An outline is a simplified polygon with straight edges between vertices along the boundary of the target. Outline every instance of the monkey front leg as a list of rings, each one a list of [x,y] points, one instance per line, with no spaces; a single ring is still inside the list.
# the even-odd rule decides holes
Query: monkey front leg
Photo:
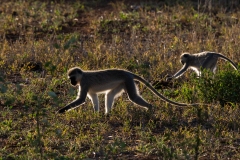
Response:
[[[182,77],[182,73],[183,75],[187,70],[189,66],[188,64],[184,64],[182,68],[176,73],[172,76],[168,76],[166,79],[166,81],[171,81],[172,79],[179,78],[181,75]]]
[[[64,113],[69,110],[73,109],[82,104],[85,103],[85,98],[83,99],[84,98],[79,98],[69,104],[63,108],[57,111],[57,113]]]
[[[63,108],[57,111],[57,113],[64,113],[69,110],[73,109],[86,102],[85,101],[85,100],[87,96],[87,89],[85,89],[81,90],[81,88],[79,85],[79,90],[78,92],[77,99],[73,101],[69,104],[67,105]]]

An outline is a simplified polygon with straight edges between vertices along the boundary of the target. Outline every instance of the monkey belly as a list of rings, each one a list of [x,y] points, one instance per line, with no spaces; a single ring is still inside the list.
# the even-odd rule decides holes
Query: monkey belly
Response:
[[[109,83],[98,85],[92,86],[92,87],[89,91],[89,93],[99,93],[97,94],[105,93],[109,92],[114,89],[121,86],[122,90],[126,89],[125,88],[125,86],[123,82],[121,81],[117,82]]]

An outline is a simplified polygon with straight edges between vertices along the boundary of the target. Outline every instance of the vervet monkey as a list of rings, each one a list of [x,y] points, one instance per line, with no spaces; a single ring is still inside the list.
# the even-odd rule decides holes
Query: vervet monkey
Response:
[[[76,100],[67,105],[63,108],[57,111],[59,113],[63,113],[67,111],[77,107],[85,102],[86,97],[90,98],[92,102],[95,111],[99,112],[99,105],[98,94],[105,93],[105,111],[106,115],[111,109],[114,102],[114,99],[121,95],[122,91],[126,91],[130,100],[146,109],[151,109],[152,105],[148,103],[140,96],[137,88],[134,81],[135,80],[142,82],[145,85],[156,95],[166,101],[174,105],[183,106],[196,105],[198,104],[188,104],[175,102],[168,99],[156,91],[147,81],[140,77],[132,73],[125,70],[115,69],[102,70],[94,71],[84,71],[77,67],[73,67],[68,72],[68,77],[70,80],[72,86],[79,86],[78,94]]]
[[[183,65],[183,67],[176,73],[173,76],[167,77],[167,81],[171,80],[175,78],[178,78],[184,74],[189,68],[195,71],[198,76],[202,75],[201,74],[201,70],[206,69],[208,69],[215,74],[217,65],[218,58],[221,58],[225,60],[230,62],[234,69],[237,70],[237,65],[231,60],[225,56],[219,53],[206,51],[204,52],[194,54],[184,53],[180,56],[180,61]]]

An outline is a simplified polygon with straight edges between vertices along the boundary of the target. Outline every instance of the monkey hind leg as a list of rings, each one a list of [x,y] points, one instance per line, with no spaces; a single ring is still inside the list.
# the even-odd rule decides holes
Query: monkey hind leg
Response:
[[[147,102],[139,95],[138,90],[133,80],[130,81],[130,80],[125,84],[126,90],[126,91],[130,100],[135,103],[145,108],[146,109],[151,109],[152,107],[152,105]]]
[[[110,111],[114,103],[114,99],[121,95],[121,93],[125,90],[123,90],[124,88],[122,84],[117,87],[111,90],[110,92],[106,93],[105,98],[105,114],[108,114]]]
[[[92,94],[94,93],[89,93],[88,96],[90,98],[93,105],[94,110],[95,112],[99,112],[99,102],[98,95],[96,93]]]

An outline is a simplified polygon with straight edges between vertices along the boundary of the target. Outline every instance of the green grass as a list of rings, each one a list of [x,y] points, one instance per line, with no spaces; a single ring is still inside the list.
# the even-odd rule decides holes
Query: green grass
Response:
[[[182,52],[196,53],[206,50],[222,53],[238,64],[240,57],[240,31],[239,24],[240,11],[234,4],[223,0],[210,8],[204,4],[191,2],[181,2],[177,3],[173,1],[147,2],[142,1],[133,3],[97,1],[68,2],[60,1],[18,1],[3,1],[0,7],[0,149],[0,159],[85,159],[89,158],[110,159],[240,159],[240,137],[239,130],[240,126],[238,93],[239,83],[239,73],[234,71],[225,61],[218,61],[218,74],[213,78],[209,75],[202,79],[196,79],[190,70],[182,77],[167,85],[162,87],[158,91],[172,100],[187,103],[207,103],[209,106],[189,107],[179,107],[168,104],[152,94],[147,88],[140,84],[139,89],[142,96],[155,107],[153,115],[128,100],[126,94],[117,99],[109,116],[104,116],[104,96],[100,96],[100,114],[94,113],[92,105],[89,99],[82,106],[63,115],[54,114],[57,110],[75,99],[76,93],[76,88],[71,87],[66,75],[67,70],[72,67],[78,66],[85,70],[92,70],[112,68],[119,68],[126,69],[143,77],[151,84],[164,81],[167,74],[172,75],[181,67],[179,57]]]

